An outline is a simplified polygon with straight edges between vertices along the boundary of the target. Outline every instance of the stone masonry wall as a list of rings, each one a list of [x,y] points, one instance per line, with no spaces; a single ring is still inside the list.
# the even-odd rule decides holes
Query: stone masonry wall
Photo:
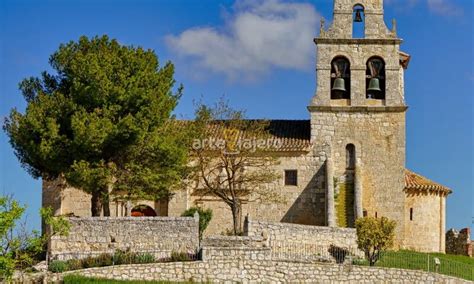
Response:
[[[140,280],[187,281],[221,283],[232,283],[236,282],[247,283],[378,283],[470,283],[460,279],[432,273],[410,270],[383,268],[376,268],[361,266],[348,266],[333,264],[287,262],[235,259],[228,258],[208,261],[180,262],[146,264],[136,265],[125,265],[86,269],[58,274],[52,274],[46,281],[55,281],[67,274],[78,274],[83,276],[125,280]]]
[[[470,230],[469,228],[465,228],[458,232],[458,231],[454,229],[450,229],[446,234],[446,253],[451,254],[464,255],[468,256],[473,257],[473,241],[471,241]]]
[[[406,199],[405,218],[406,222],[405,227],[405,234],[406,236],[403,247],[407,249],[412,249],[424,252],[444,252],[445,227],[441,225],[444,223],[444,208],[441,207],[445,197],[435,193],[411,191],[406,193]],[[412,209],[412,219],[410,219],[410,209]]]
[[[274,222],[285,222],[310,225],[325,226],[325,177],[324,170],[321,166],[324,162],[325,157],[321,156],[315,156],[311,153],[292,153],[278,157],[278,164],[274,166],[274,171],[281,176],[272,183],[266,185],[271,190],[278,193],[285,201],[281,203],[270,203],[262,201],[254,202],[244,202],[242,209],[243,216],[248,214],[256,219]],[[208,227],[205,232],[205,235],[212,235],[221,234],[232,229],[232,214],[229,207],[218,198],[210,196],[202,197],[184,193],[193,191],[189,188],[178,192],[172,198],[169,204],[170,210],[170,215],[177,216],[183,212],[186,206],[190,207],[196,205],[213,210],[213,217]],[[294,186],[289,186],[284,184],[284,174],[285,170],[297,170],[298,185]]]
[[[373,217],[387,217],[397,222],[396,233],[396,245],[401,246],[404,240],[405,208],[405,194],[403,190],[405,183],[404,179],[405,171],[405,112],[369,112],[359,111],[333,112],[320,111],[312,113],[312,140],[317,152],[325,152],[333,158],[334,164],[334,177],[338,178],[346,174],[346,145],[354,144],[361,177],[362,197],[362,206],[367,215]],[[425,240],[439,243],[439,239],[434,240]],[[439,226],[434,229],[438,231]],[[329,143],[330,147],[325,146]]]
[[[298,254],[298,258],[306,257],[309,251],[324,256],[328,256],[333,248],[343,249],[357,256],[363,256],[362,252],[357,249],[356,236],[356,231],[352,228],[339,228],[301,225],[295,224],[249,220],[247,217],[244,228],[244,234],[253,237],[261,236],[268,244],[272,249],[274,256],[278,256],[279,259],[288,258],[289,254],[279,254],[279,252],[284,252],[290,250]],[[307,251],[303,253],[299,250],[304,248]]]
[[[81,258],[102,253],[112,253],[116,250],[128,250],[136,252],[148,252],[153,254],[157,257],[168,257],[172,251],[195,253],[199,246],[199,237],[198,220],[191,217],[96,217],[92,218],[68,218],[72,226],[68,236],[53,236],[49,244],[50,257],[53,259],[60,259]]]

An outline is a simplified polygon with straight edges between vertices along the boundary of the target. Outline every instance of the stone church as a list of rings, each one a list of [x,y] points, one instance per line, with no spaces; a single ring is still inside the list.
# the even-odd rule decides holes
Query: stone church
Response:
[[[243,205],[243,215],[249,214],[253,219],[323,226],[353,227],[355,219],[362,216],[387,217],[397,222],[396,233],[396,247],[433,252],[445,252],[445,224],[446,198],[451,190],[405,168],[406,146],[406,112],[408,108],[405,102],[404,81],[404,70],[408,68],[410,56],[399,49],[402,41],[397,35],[396,22],[392,22],[390,30],[384,22],[383,0],[334,0],[333,20],[327,29],[322,21],[319,37],[314,39],[317,49],[316,75],[317,85],[315,93],[308,106],[309,120],[272,120],[269,127],[272,135],[281,145],[278,152],[279,164],[275,167],[282,177],[271,186],[288,200],[286,204],[247,203]],[[232,226],[231,212],[225,204],[212,197],[195,197],[188,188],[176,192],[170,200],[136,202],[133,206],[145,206],[146,215],[178,216],[189,207],[197,205],[213,209],[214,217],[208,229],[207,234],[217,234]],[[90,216],[90,196],[59,181],[43,181],[43,206],[53,206],[57,214],[72,214],[78,216]],[[131,205],[117,199],[111,202],[111,215],[124,216]]]

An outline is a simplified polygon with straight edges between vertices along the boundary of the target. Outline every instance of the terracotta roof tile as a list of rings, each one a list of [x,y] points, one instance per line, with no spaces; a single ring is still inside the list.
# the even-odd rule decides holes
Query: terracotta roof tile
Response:
[[[452,193],[452,190],[444,186],[434,182],[422,176],[411,171],[406,169],[405,172],[405,190],[409,190],[426,191],[440,193],[448,194]]]
[[[311,146],[310,139],[310,120],[246,120],[250,122],[254,121],[256,122],[260,121],[268,123],[268,125],[266,129],[270,135],[268,139],[271,145],[279,145],[271,149],[280,152],[292,152],[309,151]],[[217,139],[223,138],[225,126],[221,123],[218,123],[209,125],[210,129],[209,130],[213,137]],[[245,131],[239,131],[238,137],[244,139],[246,138]]]
[[[259,121],[268,123],[267,130],[270,135],[267,139],[271,145],[278,145],[278,147],[273,147],[271,151],[284,152],[305,152],[309,151],[311,147],[310,138],[311,133],[310,126],[310,120],[246,120],[246,122],[257,122]],[[210,123],[208,131],[213,139],[223,139],[224,137],[225,124],[220,121],[217,123]],[[191,120],[177,120],[173,123],[176,123],[177,127],[182,127],[191,122]],[[245,131],[239,131],[237,138],[247,139]]]

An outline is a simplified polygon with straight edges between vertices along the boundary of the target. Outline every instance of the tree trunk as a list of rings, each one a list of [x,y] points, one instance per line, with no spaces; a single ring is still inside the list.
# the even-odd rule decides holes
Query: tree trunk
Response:
[[[234,203],[231,207],[233,219],[233,225],[234,235],[241,235],[242,229],[242,223],[241,225],[242,216],[241,203],[239,202],[234,202]]]
[[[110,211],[109,196],[108,194],[104,194],[101,201],[102,202],[103,212],[103,216],[108,217],[110,216]]]
[[[97,217],[101,215],[102,207],[101,198],[101,193],[99,192],[94,191],[93,193],[92,191],[91,204],[91,214],[93,217]]]

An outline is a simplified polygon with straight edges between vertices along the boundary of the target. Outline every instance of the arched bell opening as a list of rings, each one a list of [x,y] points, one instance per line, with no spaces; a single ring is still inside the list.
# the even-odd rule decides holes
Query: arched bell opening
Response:
[[[136,217],[151,216],[149,217],[156,216],[157,216],[156,211],[151,207],[147,205],[138,205],[134,207],[133,207],[131,211],[131,216]]]
[[[331,65],[331,99],[335,100],[336,99],[350,99],[350,92],[351,84],[350,80],[351,78],[350,63],[348,59],[342,56],[337,56],[332,60]]]
[[[364,7],[360,4],[356,4],[353,8],[353,22],[352,37],[355,38],[365,38],[365,11]]]
[[[386,94],[386,85],[385,68],[385,64],[384,60],[380,57],[375,56],[370,58],[367,62],[366,75],[366,99],[372,99],[385,100]]]

